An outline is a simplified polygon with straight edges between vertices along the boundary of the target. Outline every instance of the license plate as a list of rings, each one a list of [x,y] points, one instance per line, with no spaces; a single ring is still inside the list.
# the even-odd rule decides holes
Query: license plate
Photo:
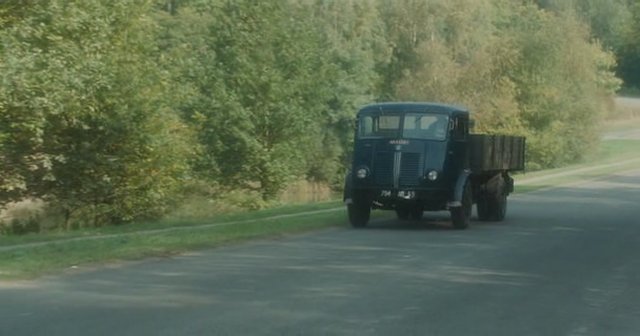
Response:
[[[411,199],[415,198],[415,191],[399,191],[397,196],[400,198],[407,199]]]

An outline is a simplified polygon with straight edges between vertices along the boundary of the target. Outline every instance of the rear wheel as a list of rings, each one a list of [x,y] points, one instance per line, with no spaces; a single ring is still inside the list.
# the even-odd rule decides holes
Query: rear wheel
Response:
[[[505,191],[501,189],[496,195],[492,195],[491,204],[491,220],[496,221],[503,221],[506,215],[507,207],[507,195]]]
[[[478,218],[483,221],[503,221],[506,215],[507,205],[507,199],[508,191],[503,177],[499,177],[499,179],[494,183],[498,184],[493,187],[491,192],[484,191],[477,201],[477,208]]]
[[[469,224],[469,219],[471,215],[472,209],[472,197],[470,188],[468,184],[467,184],[464,189],[461,202],[461,206],[456,207],[452,207],[450,210],[452,223],[454,229],[464,229],[468,228]]]
[[[478,198],[476,206],[477,211],[478,219],[482,221],[486,221],[490,220],[491,216],[490,206],[489,203],[488,199],[488,195],[484,194]]]

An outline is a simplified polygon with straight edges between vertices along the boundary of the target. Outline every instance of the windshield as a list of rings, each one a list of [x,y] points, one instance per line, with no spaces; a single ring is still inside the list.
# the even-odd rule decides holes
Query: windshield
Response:
[[[366,115],[360,117],[358,134],[359,138],[402,138],[432,140],[442,140],[446,139],[449,122],[448,116],[440,114],[410,113],[404,114]]]

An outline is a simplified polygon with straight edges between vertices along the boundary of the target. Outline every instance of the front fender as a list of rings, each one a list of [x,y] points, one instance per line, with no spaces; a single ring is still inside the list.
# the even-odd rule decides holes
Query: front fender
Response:
[[[461,206],[461,203],[465,187],[469,180],[470,174],[471,176],[471,171],[465,169],[459,174],[454,188],[453,197],[447,206],[454,207]]]

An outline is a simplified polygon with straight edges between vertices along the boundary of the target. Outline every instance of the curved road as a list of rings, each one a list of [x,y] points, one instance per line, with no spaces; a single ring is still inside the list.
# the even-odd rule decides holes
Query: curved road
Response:
[[[507,220],[503,223],[475,223],[466,231],[451,231],[446,223],[446,213],[430,215],[422,223],[404,223],[391,220],[375,222],[368,230],[334,229],[278,240],[260,241],[167,259],[158,259],[10,285],[0,285],[0,335],[416,335],[640,335],[640,170],[608,177],[595,182],[512,196]]]

